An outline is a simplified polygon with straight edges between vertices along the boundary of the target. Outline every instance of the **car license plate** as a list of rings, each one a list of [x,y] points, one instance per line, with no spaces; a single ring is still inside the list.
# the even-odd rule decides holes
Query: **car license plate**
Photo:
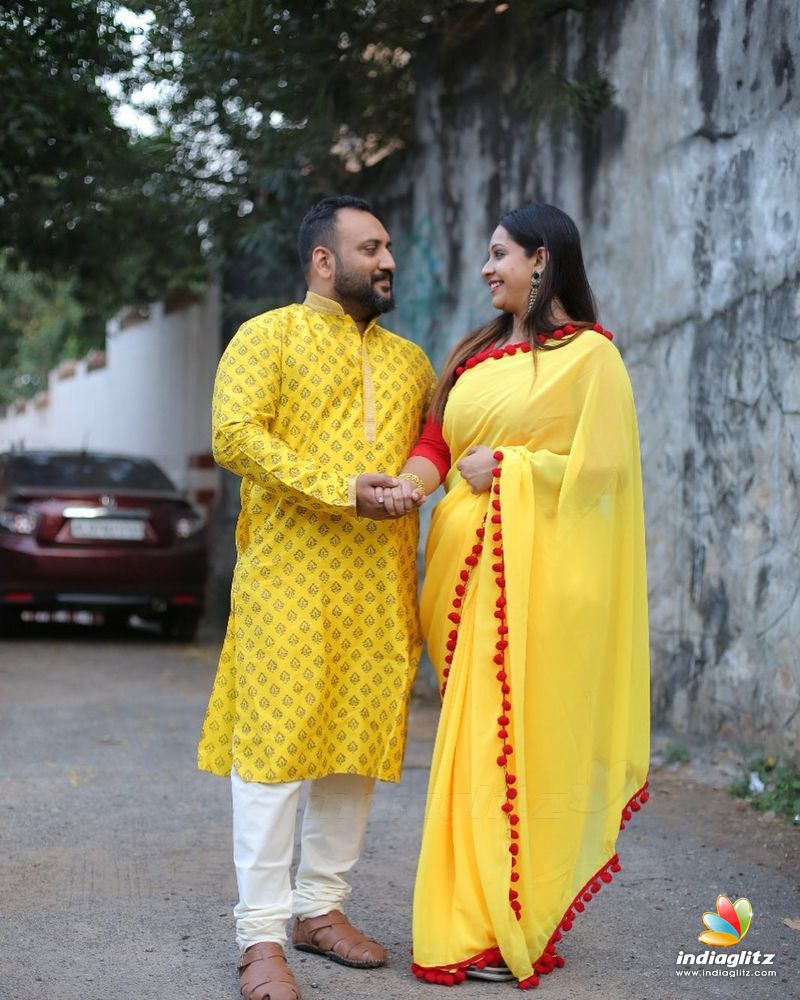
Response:
[[[94,539],[124,541],[141,541],[145,538],[146,530],[145,522],[140,520],[128,519],[96,518],[98,519],[71,519],[70,528],[71,537],[75,539]]]

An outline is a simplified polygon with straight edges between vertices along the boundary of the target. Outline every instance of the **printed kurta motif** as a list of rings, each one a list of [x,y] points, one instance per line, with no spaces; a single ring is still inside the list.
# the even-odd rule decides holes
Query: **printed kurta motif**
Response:
[[[237,562],[233,578],[229,624],[198,748],[198,767],[225,776],[233,766],[245,781],[277,782],[322,777],[331,773],[355,773],[397,782],[400,776],[406,733],[407,703],[422,645],[416,607],[417,515],[379,522],[355,516],[354,477],[364,472],[398,473],[418,435],[434,383],[434,374],[422,350],[373,322],[362,335],[337,303],[310,293],[305,303],[274,310],[243,324],[220,361],[213,401],[213,448],[217,462],[241,476],[242,509],[236,527]]]
[[[536,353],[536,374],[530,353],[501,351],[468,366],[451,390],[442,424],[454,465],[473,444],[497,448],[492,491],[475,495],[453,467],[446,480],[447,495],[433,511],[420,613],[429,651],[445,690],[433,759],[414,903],[414,972],[427,981],[451,984],[469,963],[505,961],[524,986],[536,985],[538,975],[562,964],[555,947],[577,912],[620,866],[614,850],[621,823],[644,801],[649,752],[649,668],[643,511],[636,417],[628,376],[615,346],[591,330],[560,349]]]

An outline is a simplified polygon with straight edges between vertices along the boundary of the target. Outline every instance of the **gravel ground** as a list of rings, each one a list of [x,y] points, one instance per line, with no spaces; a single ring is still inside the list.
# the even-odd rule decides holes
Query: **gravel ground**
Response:
[[[136,632],[113,637],[92,630],[37,627],[0,644],[0,847],[0,996],[8,1000],[236,1000],[232,911],[236,890],[231,861],[228,782],[194,770],[195,743],[214,671],[217,644],[171,646]],[[589,907],[562,944],[567,966],[543,980],[537,996],[564,999],[654,1000],[689,997],[800,998],[799,932],[783,920],[800,920],[800,832],[777,818],[762,817],[721,790],[695,782],[688,767],[655,771],[652,799],[621,836],[618,846],[624,869]],[[289,954],[305,1000],[419,1000],[441,996],[441,988],[419,984],[409,973],[411,895],[436,712],[430,700],[414,700],[406,773],[401,786],[378,785],[365,853],[355,872],[350,917],[390,949],[390,965],[377,971],[350,970],[310,955]],[[697,941],[702,911],[713,908],[717,893],[749,897],[755,913],[746,948],[774,954],[775,978],[676,978],[677,952],[703,950]],[[457,988],[463,1000],[517,996],[512,985],[468,982]]]

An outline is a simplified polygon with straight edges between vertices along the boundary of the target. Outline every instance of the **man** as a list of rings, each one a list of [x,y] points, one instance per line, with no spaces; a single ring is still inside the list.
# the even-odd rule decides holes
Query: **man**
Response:
[[[344,879],[360,855],[374,780],[399,781],[405,740],[407,705],[421,645],[416,602],[417,517],[388,517],[411,507],[409,482],[402,482],[405,500],[383,502],[383,489],[401,485],[395,478],[418,436],[435,378],[420,348],[377,325],[376,317],[392,308],[395,264],[387,231],[364,200],[333,196],[315,205],[302,222],[297,246],[309,288],[304,303],[273,310],[244,324],[226,349],[218,370],[213,400],[213,445],[216,462],[241,476],[242,510],[236,526],[237,562],[233,577],[231,615],[198,750],[199,768],[231,777],[235,865],[240,898],[235,910],[241,991],[246,1000],[299,1000],[300,992],[283,954],[288,919],[295,915],[293,945],[353,967],[374,968],[385,963],[385,951],[354,928],[341,911],[351,888]],[[313,779],[303,820],[301,855],[293,893],[289,873],[300,787],[304,779]]]

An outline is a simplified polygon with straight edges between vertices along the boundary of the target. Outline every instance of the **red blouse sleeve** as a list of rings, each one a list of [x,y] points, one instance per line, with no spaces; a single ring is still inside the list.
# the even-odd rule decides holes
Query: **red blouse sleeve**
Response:
[[[429,416],[422,430],[419,440],[411,452],[409,457],[415,456],[424,458],[431,462],[437,469],[442,479],[445,478],[451,466],[451,455],[448,446],[443,437],[441,425],[431,416]]]

